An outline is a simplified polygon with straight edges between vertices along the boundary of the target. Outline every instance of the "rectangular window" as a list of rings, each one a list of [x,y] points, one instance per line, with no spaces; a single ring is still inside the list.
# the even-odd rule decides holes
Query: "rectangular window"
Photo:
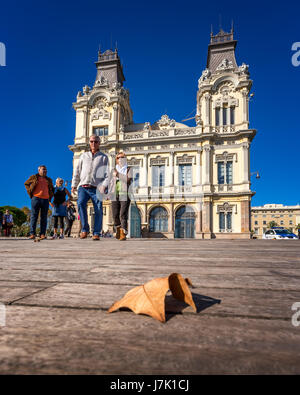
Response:
[[[156,187],[160,187],[165,185],[165,167],[164,165],[161,165],[157,166],[152,166],[152,186]]]
[[[218,184],[223,184],[225,183],[224,170],[224,162],[218,162]]]
[[[93,134],[99,136],[107,136],[108,134],[108,126],[105,126],[101,127],[94,127],[93,130]]]
[[[190,164],[185,164],[183,165],[179,165],[179,185],[182,186],[191,186],[192,184],[192,165]]]
[[[258,225],[258,221],[255,221],[255,225]]]
[[[235,109],[234,107],[230,107],[230,124],[233,125],[234,125],[235,121]]]
[[[139,187],[139,179],[140,171],[139,167],[131,167],[132,175],[133,179],[132,177],[132,186],[135,187]]]
[[[225,230],[225,214],[224,212],[220,212],[219,215],[219,226],[220,230]]]
[[[232,230],[232,213],[227,213],[227,230]]]
[[[232,178],[232,161],[226,163],[226,182],[227,184],[231,184],[233,183]]]
[[[220,126],[220,108],[216,108],[215,113],[215,118],[216,116],[215,121],[216,126]]]
[[[227,108],[225,107],[223,107],[223,125],[227,125]]]
[[[266,225],[266,221],[263,221],[263,225]]]

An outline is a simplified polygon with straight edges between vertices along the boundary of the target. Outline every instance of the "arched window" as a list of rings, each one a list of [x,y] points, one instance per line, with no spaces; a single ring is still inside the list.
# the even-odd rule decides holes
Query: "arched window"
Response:
[[[168,230],[168,215],[167,210],[162,207],[156,207],[151,211],[150,216],[150,232],[167,232]]]
[[[176,211],[175,218],[175,238],[194,238],[195,236],[195,213],[193,209],[189,206],[182,206]]]

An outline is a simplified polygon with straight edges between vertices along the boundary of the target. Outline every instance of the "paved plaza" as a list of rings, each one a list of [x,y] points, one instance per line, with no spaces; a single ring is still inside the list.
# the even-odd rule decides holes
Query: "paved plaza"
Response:
[[[122,242],[112,239],[103,239],[99,242],[77,239],[34,241],[1,238],[0,243],[1,250],[0,277],[0,324],[0,374],[193,374],[300,374],[300,326],[293,325],[292,316],[297,312],[292,310],[292,305],[300,300],[300,241],[284,240],[169,240],[140,239]],[[128,290],[155,278],[169,276],[173,271],[191,279],[194,286],[191,290],[198,312],[167,294],[166,299],[167,322],[163,324],[148,316],[135,314],[129,310],[106,313],[111,304],[122,297]]]

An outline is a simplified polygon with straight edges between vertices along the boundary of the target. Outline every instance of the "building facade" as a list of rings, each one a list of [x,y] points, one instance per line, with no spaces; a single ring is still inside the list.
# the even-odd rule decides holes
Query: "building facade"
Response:
[[[247,64],[237,65],[235,51],[237,42],[233,36],[233,29],[229,34],[221,30],[217,35],[211,34],[206,66],[198,81],[198,90],[195,105],[196,113],[194,126],[190,127],[163,114],[155,123],[134,123],[128,92],[123,85],[125,79],[117,50],[108,50],[98,55],[96,80],[92,88],[85,86],[82,91],[78,92],[77,99],[73,106],[76,112],[76,128],[74,144],[68,147],[74,152],[73,168],[82,152],[89,149],[89,138],[93,133],[101,137],[101,150],[108,155],[111,167],[115,166],[115,157],[118,151],[124,151],[134,172],[133,190],[136,202],[131,205],[129,225],[131,237],[195,238],[199,239],[222,238],[251,238],[250,212],[252,195],[250,177],[250,145],[257,131],[249,128],[249,100],[252,83]],[[109,202],[104,201],[103,231],[112,229],[112,217]],[[92,223],[92,208],[90,208],[91,219]]]
[[[288,206],[281,204],[267,204],[260,206],[252,207],[251,212],[251,219],[253,235],[258,238],[262,238],[263,233],[265,233],[269,227],[270,222],[274,222],[277,224],[274,226],[282,226],[287,229],[290,229],[292,232],[297,234],[298,230],[296,228],[300,223],[300,205]]]

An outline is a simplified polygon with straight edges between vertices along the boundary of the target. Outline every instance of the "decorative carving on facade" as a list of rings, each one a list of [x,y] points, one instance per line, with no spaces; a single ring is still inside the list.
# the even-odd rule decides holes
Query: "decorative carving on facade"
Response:
[[[203,70],[202,74],[198,81],[198,87],[205,81],[209,79],[211,75],[211,71],[210,70],[206,68],[207,69]]]
[[[169,131],[165,130],[161,130],[163,131],[149,131],[148,136],[149,137],[164,137],[169,136]]]
[[[105,87],[109,86],[109,82],[108,81],[104,76],[100,76],[98,80],[97,79],[94,85],[94,87]]]
[[[228,213],[229,212],[233,213],[232,212],[234,207],[234,205],[231,205],[227,202],[223,202],[225,203],[222,205],[217,205],[217,213],[224,212]]]
[[[119,128],[120,133],[123,133],[124,131],[124,126],[122,123]]]
[[[85,85],[82,90],[83,90],[84,95],[87,95],[90,91],[90,87],[87,85]]]
[[[133,167],[137,166],[142,167],[142,159],[138,159],[138,158],[133,157],[129,159],[128,158],[128,162],[127,160],[129,166],[132,167]]]
[[[196,130],[193,128],[189,129],[178,129],[174,131],[174,135],[177,136],[191,135],[195,135],[196,134]]]
[[[156,158],[150,158],[150,166],[152,166],[165,165],[167,161],[168,163],[168,158],[166,157],[157,156]]]
[[[181,156],[177,156],[176,159],[176,163],[177,165],[184,164],[193,164],[193,159],[195,158],[194,156],[190,156],[186,154],[185,154]]]
[[[244,63],[243,62],[241,66],[239,66],[238,71],[240,74],[244,75],[248,75],[249,73],[249,65],[247,65]]]
[[[202,126],[203,122],[201,118],[201,115],[196,115],[195,119],[197,127],[198,126]]]
[[[234,66],[232,61],[227,59],[228,58],[224,58],[217,68],[216,69],[217,71],[221,71],[234,69]]]
[[[173,119],[170,119],[168,115],[164,114],[165,115],[162,115],[161,119],[157,121],[157,125],[158,125],[160,129],[163,128],[174,128],[176,123],[177,122]]]
[[[150,122],[145,122],[143,129],[145,131],[149,131],[150,129]]]
[[[122,87],[120,82],[113,82],[109,90],[111,93],[115,95],[120,97],[127,98],[129,97],[129,91],[123,87]]]
[[[128,140],[141,139],[143,138],[143,133],[125,133],[124,136],[124,140]]]
[[[215,163],[220,162],[222,162],[233,161],[235,157],[235,162],[239,161],[238,160],[237,157],[237,153],[229,153],[226,151],[225,151],[221,154],[216,154],[215,159]]]
[[[104,98],[100,98],[96,103],[96,109],[91,115],[91,121],[96,120],[94,119],[98,120],[100,118],[106,119],[110,120],[110,112],[109,112],[104,108],[108,106],[107,100]]]

